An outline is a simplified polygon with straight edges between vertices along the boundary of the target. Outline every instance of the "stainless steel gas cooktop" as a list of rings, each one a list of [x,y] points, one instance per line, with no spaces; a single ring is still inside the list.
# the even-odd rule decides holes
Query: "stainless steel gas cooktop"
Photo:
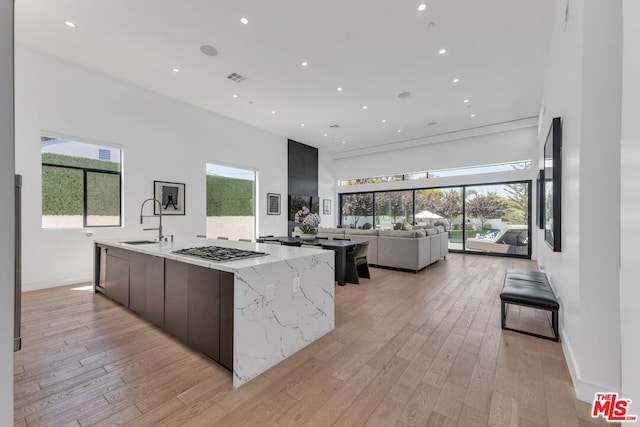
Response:
[[[174,251],[172,252],[177,254],[200,258],[218,262],[222,262],[263,256],[268,255],[268,253],[216,246],[206,246],[204,247],[198,247],[182,249]]]

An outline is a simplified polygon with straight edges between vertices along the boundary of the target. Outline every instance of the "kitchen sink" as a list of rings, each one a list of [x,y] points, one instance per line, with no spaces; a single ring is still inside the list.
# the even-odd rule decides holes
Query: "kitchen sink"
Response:
[[[121,241],[120,243],[124,244],[135,245],[151,244],[155,244],[159,242],[147,240],[136,240],[134,241]]]

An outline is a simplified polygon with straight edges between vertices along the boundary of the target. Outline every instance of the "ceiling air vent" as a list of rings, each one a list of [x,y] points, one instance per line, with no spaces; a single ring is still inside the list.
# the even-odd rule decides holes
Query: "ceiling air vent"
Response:
[[[331,128],[338,128],[341,126],[337,124],[333,124],[333,125],[328,126]]]
[[[227,76],[227,78],[237,83],[241,83],[247,79],[247,77],[245,77],[239,74],[235,73],[231,73],[231,74]]]

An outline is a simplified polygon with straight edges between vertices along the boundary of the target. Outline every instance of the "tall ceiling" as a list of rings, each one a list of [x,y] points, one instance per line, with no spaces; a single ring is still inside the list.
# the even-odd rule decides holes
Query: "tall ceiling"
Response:
[[[16,43],[274,133],[335,152],[380,145],[536,116],[539,112],[545,65],[556,1],[549,0],[429,0],[425,11],[418,11],[419,0],[321,0],[230,0],[16,0]],[[214,46],[218,53],[215,57],[203,54],[200,48],[204,45]],[[240,84],[226,77],[234,72],[248,78]],[[69,20],[76,28],[64,25]],[[408,98],[398,95],[408,91]]]

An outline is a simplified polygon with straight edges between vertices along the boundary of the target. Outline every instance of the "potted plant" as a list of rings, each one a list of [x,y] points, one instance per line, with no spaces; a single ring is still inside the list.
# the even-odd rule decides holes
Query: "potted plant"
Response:
[[[307,206],[303,206],[294,216],[294,222],[302,224],[299,228],[300,234],[301,232],[300,238],[304,240],[311,240],[315,239],[317,232],[317,228],[320,222],[320,217],[318,214],[310,212],[309,208]]]

